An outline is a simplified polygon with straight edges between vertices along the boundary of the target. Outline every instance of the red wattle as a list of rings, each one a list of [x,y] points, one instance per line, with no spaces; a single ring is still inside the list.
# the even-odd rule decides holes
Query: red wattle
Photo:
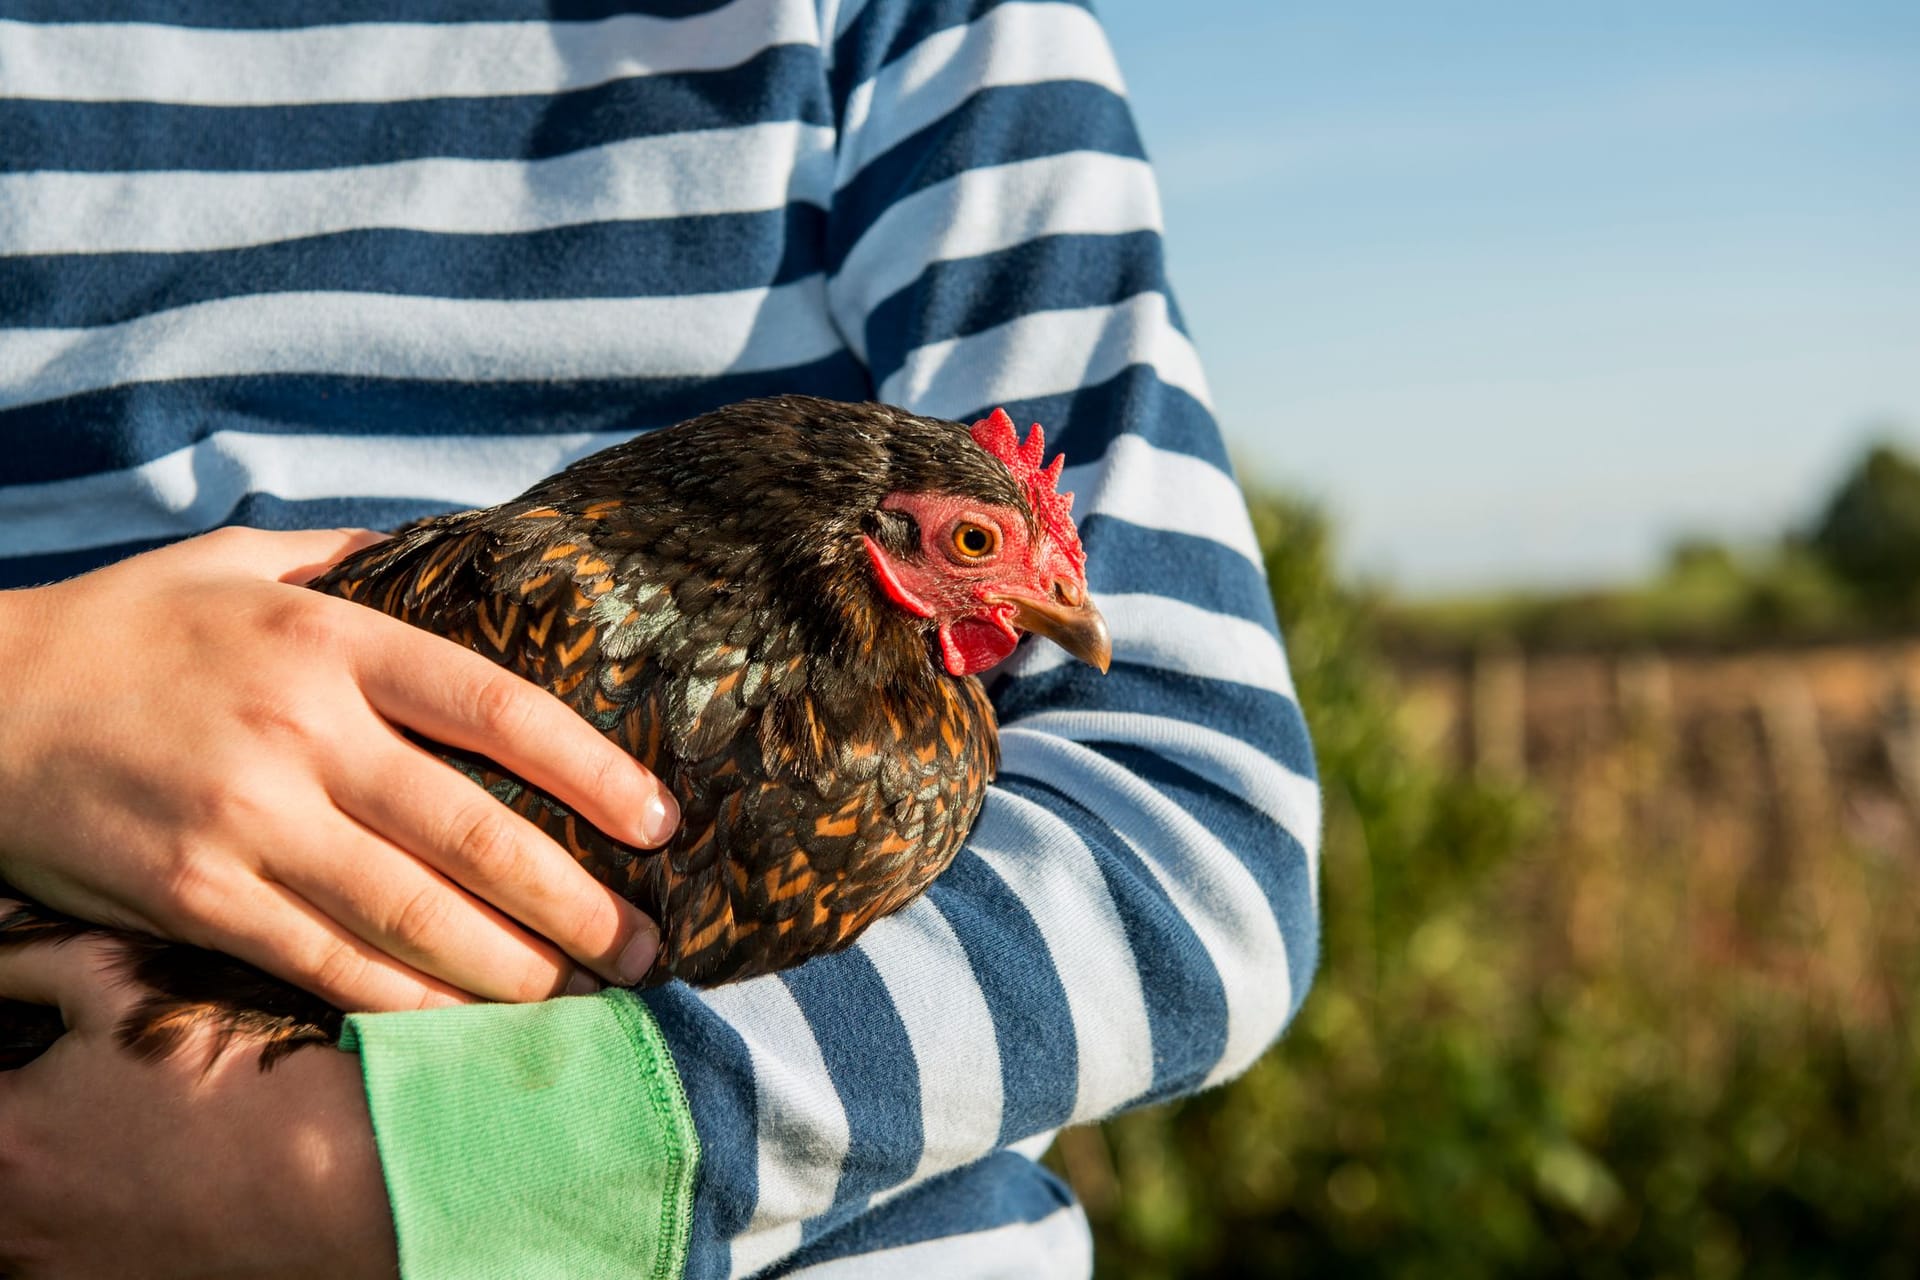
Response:
[[[939,627],[939,637],[944,663],[950,674],[957,676],[977,674],[998,664],[1012,653],[1018,642],[1018,634],[992,620],[971,617]]]

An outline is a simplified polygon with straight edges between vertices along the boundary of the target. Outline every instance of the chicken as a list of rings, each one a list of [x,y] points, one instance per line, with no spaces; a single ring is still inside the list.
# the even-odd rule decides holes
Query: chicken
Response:
[[[996,718],[976,676],[1009,656],[1025,630],[1047,637],[1104,672],[1111,657],[1106,625],[1087,593],[1084,551],[1037,424],[1023,443],[1003,410],[969,428],[887,407],[789,396],[739,403],[589,456],[502,506],[426,519],[333,567],[312,585],[457,640],[552,691],[656,773],[679,800],[683,824],[665,848],[646,852],[610,839],[537,789],[480,757],[429,743],[447,761],[562,843],[583,865],[659,921],[663,944],[646,986],[676,978],[707,986],[774,971],[847,946],[873,921],[913,900],[954,857],[977,815],[998,761]],[[129,968],[153,993],[123,1034],[133,1048],[160,1054],[200,1018],[266,1041],[275,1052],[337,1036],[338,1012],[240,963],[198,949],[127,936]],[[39,1051],[59,1029],[42,1011],[0,1004],[0,1066]],[[0,924],[0,941],[67,935],[89,928],[31,904]]]

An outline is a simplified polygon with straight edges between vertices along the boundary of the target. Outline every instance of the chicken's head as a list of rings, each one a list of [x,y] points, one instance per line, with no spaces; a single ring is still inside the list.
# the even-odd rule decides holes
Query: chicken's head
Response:
[[[890,492],[880,504],[881,536],[863,535],[876,580],[893,605],[932,624],[945,670],[958,677],[982,672],[1010,656],[1024,630],[1043,635],[1104,673],[1112,659],[1108,626],[1088,595],[1084,552],[1071,514],[1072,494],[1056,491],[1064,457],[1043,468],[1044,434],[1036,423],[1023,443],[1004,410],[997,410],[970,430],[974,443],[1008,470],[1018,501],[999,501],[934,488]]]

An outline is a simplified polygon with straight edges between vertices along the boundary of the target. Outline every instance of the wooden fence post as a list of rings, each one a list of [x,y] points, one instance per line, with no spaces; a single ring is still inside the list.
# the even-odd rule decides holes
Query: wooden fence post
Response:
[[[1523,654],[1509,645],[1488,645],[1476,650],[1471,680],[1473,762],[1476,772],[1486,780],[1517,781],[1526,777],[1526,666]]]

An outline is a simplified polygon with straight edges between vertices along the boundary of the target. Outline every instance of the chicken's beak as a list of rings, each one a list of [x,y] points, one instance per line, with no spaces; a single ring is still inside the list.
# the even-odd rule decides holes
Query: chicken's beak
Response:
[[[1104,674],[1109,670],[1112,653],[1111,637],[1104,617],[1083,590],[1073,587],[1063,590],[1066,599],[1036,599],[1021,595],[995,595],[988,598],[990,603],[1009,605],[1013,610],[1012,622],[1018,627],[1051,640],[1073,656],[1095,667]]]

